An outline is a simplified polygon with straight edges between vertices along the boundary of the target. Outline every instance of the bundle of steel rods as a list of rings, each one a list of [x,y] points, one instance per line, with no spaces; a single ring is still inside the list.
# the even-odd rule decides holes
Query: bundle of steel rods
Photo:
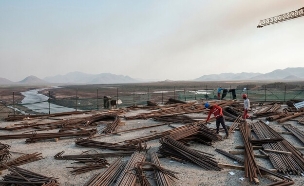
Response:
[[[74,143],[77,145],[87,147],[93,147],[97,148],[114,150],[131,151],[145,151],[146,149],[146,144],[144,143],[131,144],[129,143],[121,144],[117,143],[113,143],[101,142],[88,139],[79,139]]]
[[[108,124],[107,125],[105,129],[103,129],[102,133],[107,133],[105,134],[116,132],[117,130],[118,125],[119,127],[120,121],[120,120],[118,116],[115,116],[115,119],[112,123]]]
[[[156,179],[157,185],[162,186],[172,186],[177,178],[173,174],[173,176],[169,174],[166,174],[162,171],[154,170],[154,174]],[[160,167],[161,165],[157,155],[154,151],[153,153],[150,154],[151,158],[151,162]]]
[[[293,126],[289,124],[284,125],[282,126],[290,132],[296,137],[304,144],[304,132]]]
[[[286,182],[286,186],[288,185],[292,185],[295,183],[288,177],[286,177],[286,176],[276,172],[274,172],[270,170],[260,166],[258,166],[258,167],[260,171],[261,172],[269,174],[277,177],[281,179],[285,182]],[[232,159],[233,160],[238,162],[239,163],[243,164],[245,163],[244,159],[241,158],[227,152],[223,150],[219,149],[215,149],[215,151],[223,155]],[[279,184],[277,185],[275,186],[284,186]]]
[[[179,123],[183,123],[188,124],[186,123],[191,123],[195,122],[195,120],[188,116],[184,115],[175,115],[173,116],[164,116],[156,117],[152,118],[156,121],[165,122]]]
[[[13,160],[9,161],[5,163],[2,163],[2,165],[0,165],[0,171],[3,170],[7,169],[7,167],[16,166],[17,166],[25,164],[32,162],[37,161],[43,158],[41,153],[39,153],[35,152],[37,153],[27,154],[23,155]]]
[[[277,171],[286,174],[295,174],[299,175],[304,172],[304,159],[301,153],[294,146],[290,144],[287,140],[283,139],[282,141],[276,142],[266,143],[262,144],[262,146],[266,152],[268,151],[269,158],[271,162]],[[262,121],[258,121],[252,125],[252,128],[257,137],[262,140],[268,139],[272,139],[281,137],[279,134],[263,122]]]
[[[258,174],[261,175],[260,170],[259,172],[258,166],[255,160],[253,150],[252,144],[250,142],[251,134],[251,130],[248,123],[246,122],[239,124],[239,128],[243,139],[245,150],[245,155],[244,153],[245,160],[244,164],[245,168],[245,177],[248,177],[251,182],[259,183],[258,176],[257,176]]]
[[[73,155],[63,155],[64,153],[64,151],[58,153],[53,157],[57,160],[71,160],[80,161],[88,159],[95,159],[111,157],[124,156],[128,156],[134,153],[134,151],[125,151],[109,152],[105,153],[89,154],[85,153],[87,154]]]
[[[102,173],[97,174],[92,177],[88,182],[83,185],[85,186],[108,186],[112,184],[117,178],[120,175],[126,164],[127,163],[122,162],[122,158],[119,158],[115,161]]]
[[[2,144],[0,141],[0,162],[5,161],[7,161],[10,157],[11,155],[9,151],[10,147],[10,146],[6,144]]]
[[[173,139],[169,136],[160,139],[161,146],[160,147],[158,152],[166,157],[176,157],[176,158],[184,160],[189,161],[207,170],[215,170],[219,171],[222,169],[218,166],[218,162],[215,161],[210,155],[203,153],[199,153],[198,151],[191,149],[187,147],[181,143]]]
[[[110,165],[109,164],[106,159],[101,158],[99,159],[89,160],[83,161],[83,160],[80,162],[84,162],[86,163],[85,166],[77,167],[66,167],[68,168],[72,168],[72,170],[70,172],[74,175],[80,174],[94,170],[99,169],[106,168]]]
[[[229,128],[228,132],[229,134],[233,132],[234,132],[234,131],[238,126],[240,124],[242,117],[241,119],[241,115],[239,115],[235,120],[233,123]]]
[[[266,116],[273,115],[277,114],[277,110],[281,107],[281,104],[275,103],[271,104],[273,105],[267,105],[263,107],[256,112],[255,111],[254,115],[259,116]]]
[[[46,186],[59,186],[59,184],[55,178],[51,177],[49,177],[39,174],[17,167],[11,167],[8,169],[12,172],[11,173],[4,176],[3,178],[4,179],[0,181],[0,184],[6,185],[31,186],[35,185]]]
[[[133,171],[132,171],[138,162],[144,162],[146,158],[146,157],[144,153],[134,152],[130,158],[130,159],[126,165],[124,169],[117,180],[115,186],[131,186],[135,185],[136,181],[136,176]]]

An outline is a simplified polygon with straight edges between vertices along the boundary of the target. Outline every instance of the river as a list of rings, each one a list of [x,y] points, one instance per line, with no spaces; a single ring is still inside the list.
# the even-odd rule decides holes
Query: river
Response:
[[[25,96],[23,100],[21,102],[22,105],[33,111],[41,113],[49,113],[49,105],[48,101],[49,97],[39,93],[38,92],[44,89],[35,89],[24,92],[21,92],[22,95]],[[50,112],[51,114],[55,113],[68,112],[75,111],[75,109],[61,106],[54,104],[50,104]]]

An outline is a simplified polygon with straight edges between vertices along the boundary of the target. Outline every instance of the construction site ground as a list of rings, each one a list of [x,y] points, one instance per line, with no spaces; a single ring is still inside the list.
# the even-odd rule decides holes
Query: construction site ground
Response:
[[[93,175],[104,171],[106,169],[100,169],[77,175],[72,175],[68,167],[79,165],[71,163],[74,161],[64,160],[55,160],[54,155],[62,151],[69,155],[74,155],[83,153],[102,152],[113,152],[113,151],[94,148],[87,148],[76,146],[75,143],[76,138],[63,138],[58,140],[50,140],[33,143],[25,143],[25,139],[15,139],[1,140],[1,143],[7,144],[11,146],[10,150],[12,158],[17,157],[23,154],[38,152],[42,153],[43,159],[38,161],[22,165],[20,167],[43,175],[58,178],[60,185],[71,186],[77,186],[84,185]],[[207,171],[200,167],[189,162],[180,162],[172,159],[160,157],[161,165],[165,168],[177,172],[178,179],[175,184],[179,186],[191,185],[196,186],[225,185],[233,186],[240,185],[255,185],[246,178],[243,171],[229,168],[224,168],[220,171]],[[216,142],[211,146],[196,143],[190,143],[190,147],[194,149],[212,154],[219,163],[224,164],[239,165],[238,163],[216,152],[216,148],[228,151],[241,150],[234,147],[244,145],[239,131],[237,130],[229,136],[229,138],[222,141]],[[148,135],[152,133],[166,131],[184,124],[176,123],[175,124],[167,125],[124,133],[117,135],[110,135],[97,137],[92,139],[104,142],[117,143],[125,140]],[[118,132],[125,130],[158,124],[161,123],[150,119],[125,120],[123,116],[132,116],[141,113],[151,112],[151,110],[141,109],[126,111],[120,114],[123,125],[119,126]],[[10,126],[14,124],[30,122],[50,122],[56,120],[66,120],[71,118],[82,117],[99,113],[97,111],[93,111],[84,114],[65,116],[53,118],[41,118],[28,120],[8,122],[1,120],[0,127]],[[276,122],[269,122],[270,127],[279,132],[286,131],[281,125],[287,123],[293,125],[304,132],[304,125],[299,124],[295,121],[291,120],[280,124]],[[147,142],[148,152],[157,151],[160,144],[158,139]],[[295,146],[304,147],[294,136],[287,134],[282,134],[283,137]],[[255,158],[259,165],[269,169],[274,169],[268,159],[260,158]],[[266,185],[273,182],[274,177],[266,175],[259,179],[261,185]],[[304,176],[291,176],[297,186],[304,185]],[[186,115],[196,118],[205,119],[207,115],[203,113],[192,113]],[[0,130],[0,135],[4,135],[20,133],[23,131],[10,131]],[[0,178],[9,173],[8,169],[1,172]],[[215,120],[207,126],[215,129]],[[116,158],[107,158],[109,163],[113,162]],[[226,121],[226,125],[230,126],[233,122]],[[258,107],[257,106],[250,113],[251,116]],[[97,127],[100,129],[106,126],[102,124]],[[220,135],[225,136],[225,133],[221,130]],[[260,154],[258,150],[254,150],[255,154]],[[248,122],[254,122],[257,120],[248,120]],[[258,118],[260,119],[266,122],[265,118]],[[123,157],[127,161],[129,157]],[[149,180],[153,180],[152,174]],[[156,185],[155,182],[150,182]]]

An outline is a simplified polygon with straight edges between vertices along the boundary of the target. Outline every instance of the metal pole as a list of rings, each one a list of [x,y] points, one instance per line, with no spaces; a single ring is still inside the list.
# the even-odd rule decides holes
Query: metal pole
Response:
[[[116,104],[116,108],[118,108],[118,98],[119,100],[118,91],[118,87],[117,90],[117,97]]]
[[[286,85],[285,85],[284,98],[284,103],[286,99]]]
[[[97,108],[98,111],[99,109],[98,96],[98,87],[97,89],[97,95],[96,99],[97,97],[96,101],[97,103],[96,102]]]
[[[148,86],[148,101],[150,101],[149,88]]]
[[[50,90],[49,92],[49,96],[48,100],[49,106],[49,115],[50,113]]]
[[[174,88],[174,100],[176,98],[175,95],[175,85]]]
[[[15,117],[15,103],[14,105],[15,101],[14,96],[15,93],[13,91],[13,105],[14,115]]]
[[[232,98],[232,92],[230,92],[230,101]],[[230,89],[228,90],[231,90],[231,86],[230,84]]]
[[[205,97],[207,101],[207,85],[204,87],[206,87],[205,92]]]
[[[264,100],[266,103],[266,84],[264,88],[265,96],[265,100]]]
[[[163,103],[163,90],[162,92],[162,105]]]
[[[184,99],[186,102],[186,91],[184,87]]]
[[[78,89],[76,89],[76,112],[78,109],[78,98],[77,93],[78,95]]]
[[[194,87],[195,101],[196,99],[196,88]]]

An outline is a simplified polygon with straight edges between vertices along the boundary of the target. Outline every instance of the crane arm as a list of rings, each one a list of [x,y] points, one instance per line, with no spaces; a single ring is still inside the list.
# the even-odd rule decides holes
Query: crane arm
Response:
[[[304,16],[304,7],[301,8],[297,10],[286,13],[273,17],[261,20],[260,21],[258,26],[256,27],[258,28],[262,28],[264,26],[281,22],[300,17]]]

